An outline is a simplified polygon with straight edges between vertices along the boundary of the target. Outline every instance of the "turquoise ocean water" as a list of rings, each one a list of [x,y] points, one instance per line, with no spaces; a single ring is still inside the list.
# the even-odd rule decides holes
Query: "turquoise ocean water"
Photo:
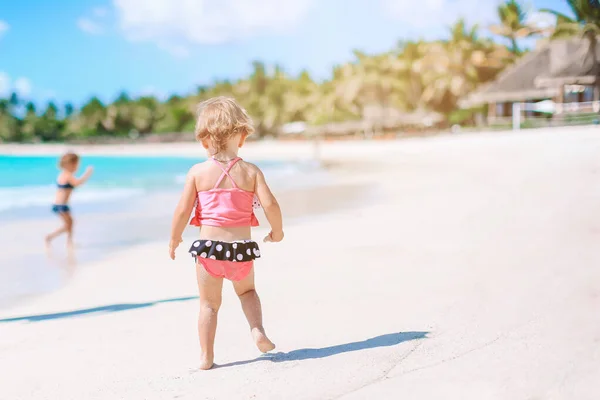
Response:
[[[190,158],[170,157],[110,157],[90,156],[82,159],[79,175],[91,164],[94,168],[94,174],[87,184],[76,190],[72,197],[73,207],[82,206],[86,210],[90,210],[105,203],[133,198],[150,192],[175,189],[181,185],[181,178],[192,165],[203,160]],[[57,167],[57,156],[0,156],[0,213],[21,216],[26,209],[26,215],[42,216],[44,210],[49,210],[49,205],[53,202],[56,191],[55,181],[59,171]]]
[[[134,200],[142,196],[160,192],[174,191],[181,188],[187,171],[194,164],[205,160],[200,158],[184,157],[126,157],[104,156],[87,156],[82,158],[79,175],[90,165],[94,167],[94,174],[87,184],[76,190],[72,197],[72,205],[81,212],[90,212],[96,209],[105,211],[105,206],[117,203],[123,204],[128,199]],[[49,208],[53,201],[56,192],[55,181],[58,173],[56,156],[14,156],[0,155],[0,217],[11,218],[19,218],[29,216],[39,217],[49,215]],[[290,172],[290,168],[275,162],[262,162],[258,165],[276,175],[285,171]]]
[[[87,183],[74,191],[70,202],[75,220],[76,266],[81,269],[90,262],[111,255],[116,251],[148,242],[161,241],[168,242],[172,214],[189,168],[205,159],[188,157],[106,156],[83,156],[78,175],[89,165],[94,166],[94,174]],[[16,156],[0,155],[0,307],[14,303],[19,299],[59,289],[68,281],[66,270],[70,261],[66,260],[64,237],[57,239],[50,259],[44,251],[43,238],[51,229],[56,229],[61,221],[50,211],[56,192],[57,156]],[[329,178],[313,163],[262,162],[251,160],[261,167],[271,187],[277,191],[326,183]]]

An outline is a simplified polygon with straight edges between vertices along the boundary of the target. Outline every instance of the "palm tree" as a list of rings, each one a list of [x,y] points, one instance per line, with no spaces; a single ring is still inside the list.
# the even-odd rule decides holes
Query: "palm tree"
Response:
[[[446,114],[456,109],[458,99],[466,95],[481,83],[491,80],[510,62],[510,54],[507,49],[488,40],[479,38],[477,25],[468,29],[464,21],[460,19],[451,29],[451,36],[449,40],[429,43],[422,61],[421,71],[425,87],[421,101],[431,109]]]
[[[133,120],[133,126],[138,133],[142,134],[146,134],[155,132],[156,125],[160,120],[164,118],[164,111],[160,102],[153,96],[145,96],[140,98],[134,103]]]
[[[16,92],[12,92],[10,96],[9,102],[12,107],[16,107],[20,105],[21,104],[21,100],[20,100],[18,95]]]
[[[578,36],[587,41],[586,53],[580,62],[583,64],[591,58],[591,63],[596,75],[596,85],[600,85],[600,70],[597,49],[600,32],[600,7],[594,6],[590,0],[566,0],[575,18],[572,18],[553,10],[547,9],[541,10],[557,17],[555,29],[551,36],[551,39],[557,39]]]
[[[262,95],[258,95],[257,102],[261,115],[260,122],[265,133],[274,133],[287,119],[284,114],[285,108],[285,96],[289,88],[289,80],[283,69],[276,64],[272,69],[272,73],[265,75],[262,90]]]
[[[399,74],[403,86],[402,93],[402,108],[408,111],[413,111],[417,109],[421,106],[421,97],[424,89],[422,75],[423,60],[427,50],[427,45],[422,41],[402,41],[398,43],[395,51],[401,63]]]
[[[18,121],[11,112],[13,108],[11,104],[10,100],[0,99],[0,142],[5,141],[19,141],[19,130]]]
[[[58,107],[51,101],[42,115],[36,120],[35,129],[35,134],[44,141],[55,141],[61,138],[64,122],[57,118],[58,112]]]
[[[594,6],[590,0],[566,0],[573,14],[574,18],[553,10],[547,9],[540,10],[556,16],[557,20],[555,29],[551,36],[552,39],[572,37],[579,36],[588,40],[588,46],[586,57],[583,61],[586,61],[588,57],[592,57],[593,65],[598,65],[597,52],[598,37],[600,34],[600,7]]]
[[[318,118],[321,96],[322,95],[318,83],[315,82],[307,71],[302,71],[297,79],[291,79],[286,84],[286,90],[283,96],[283,100],[282,111],[284,122],[304,121],[305,122],[312,121]]]
[[[331,122],[338,122],[359,119],[360,113],[355,110],[351,102],[345,101],[345,98],[339,97],[339,88],[343,83],[346,66],[336,66],[333,71],[332,78],[320,84],[316,89],[317,91],[312,99],[314,101],[309,107],[307,121],[315,125],[319,125]]]
[[[65,118],[69,118],[73,115],[75,111],[75,107],[70,103],[66,103],[64,106]]]
[[[121,92],[115,101],[108,107],[107,114],[107,118],[109,121],[109,125],[116,134],[128,134],[133,128],[133,124],[135,109],[134,103],[126,92]]]
[[[191,131],[194,124],[194,116],[188,107],[182,106],[175,106],[170,108],[171,117],[173,120],[172,129],[169,129],[174,132],[178,132]]]
[[[518,55],[522,54],[522,49],[519,47],[518,40],[542,34],[543,30],[527,23],[526,20],[527,14],[524,10],[520,2],[516,0],[508,0],[504,3],[497,6],[497,12],[500,22],[489,27],[490,31],[495,34],[503,37],[509,40],[511,44],[510,49],[513,54]]]
[[[187,131],[193,131],[194,121],[193,107],[190,107],[188,100],[177,95],[172,95],[166,102],[163,107],[165,110],[165,117],[157,124],[156,129],[157,132],[179,133]]]
[[[261,136],[273,133],[278,129],[280,125],[288,121],[289,118],[284,115],[286,97],[290,89],[290,80],[287,75],[281,67],[276,65],[269,72],[264,63],[255,61],[253,64],[253,71],[247,79],[241,80],[232,85],[232,93],[243,105],[254,120],[257,129],[257,133]]]
[[[22,140],[26,140],[34,138],[36,134],[36,129],[38,122],[39,118],[37,114],[35,104],[29,101],[25,106],[26,111],[20,128]]]
[[[566,37],[581,35],[592,37],[600,35],[600,8],[592,5],[590,0],[566,0],[567,4],[570,8],[574,16],[574,18],[568,16],[562,13],[549,9],[542,9],[540,11],[552,14],[557,18],[556,25],[552,36],[553,38]]]
[[[103,103],[96,97],[92,97],[81,109],[77,117],[71,120],[69,128],[70,132],[78,132],[82,136],[93,136],[103,134],[108,132],[106,126],[107,109]]]
[[[359,51],[354,51],[356,60],[352,63],[344,65],[339,69],[336,88],[337,95],[345,106],[361,117],[365,117],[365,113],[371,114],[370,110],[378,110],[384,112],[394,106],[402,103],[404,86],[401,77],[405,65],[396,53],[391,52],[375,55],[368,55]]]

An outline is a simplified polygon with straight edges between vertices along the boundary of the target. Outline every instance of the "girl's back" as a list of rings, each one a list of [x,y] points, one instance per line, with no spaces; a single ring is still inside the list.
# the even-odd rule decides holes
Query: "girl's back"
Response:
[[[200,225],[200,238],[226,241],[249,240],[251,235],[252,220],[248,220],[248,224],[243,226],[214,226],[218,225],[229,225],[225,223],[214,223],[214,220],[225,220],[233,214],[237,215],[247,213],[253,197],[256,185],[257,167],[240,159],[226,160],[219,160],[214,157],[205,162],[197,165],[192,169],[191,173],[198,198],[196,215],[192,221],[192,225]],[[213,223],[205,222],[212,217]],[[230,198],[236,195],[237,199]],[[204,217],[204,223],[200,222]],[[207,203],[203,206],[203,201]]]
[[[233,160],[219,160],[212,158],[193,167],[192,173],[194,177],[194,182],[198,192],[204,191],[208,191],[214,188],[216,184],[223,174],[223,169],[227,169],[227,164]],[[254,193],[255,187],[257,170],[256,166],[240,159],[231,168],[228,172],[238,188]],[[219,188],[233,188],[232,180],[225,177],[220,183]]]

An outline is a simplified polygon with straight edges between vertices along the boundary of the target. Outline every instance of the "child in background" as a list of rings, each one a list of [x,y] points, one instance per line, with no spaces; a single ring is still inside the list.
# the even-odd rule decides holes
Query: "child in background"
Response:
[[[57,190],[54,203],[52,207],[52,211],[59,215],[63,223],[62,227],[46,236],[46,245],[49,246],[52,240],[63,233],[67,233],[67,245],[72,249],[73,241],[73,219],[68,205],[73,189],[83,184],[89,179],[93,172],[92,167],[88,167],[83,175],[79,179],[75,175],[80,165],[80,159],[78,155],[73,153],[67,153],[61,157],[59,164],[60,172],[56,180]]]
[[[257,242],[251,241],[251,227],[259,225],[254,213],[255,195],[262,206],[271,228],[264,242],[278,242],[283,240],[282,215],[277,201],[266,183],[264,175],[258,167],[239,158],[238,151],[244,144],[246,139],[254,130],[251,120],[245,111],[232,98],[218,97],[201,103],[198,108],[198,117],[195,131],[196,137],[207,151],[209,159],[192,167],[188,173],[182,196],[174,213],[169,250],[171,259],[175,259],[175,250],[182,241],[182,234],[195,206],[197,210],[190,224],[200,226],[200,238],[194,242],[189,250],[195,260],[200,299],[198,330],[202,354],[200,368],[209,369],[213,366],[215,337],[218,311],[221,304],[223,279],[232,281],[234,289],[240,300],[242,308],[248,321],[254,342],[261,352],[268,352],[276,347],[267,336],[263,326],[261,304],[255,289],[253,261],[261,256]]]

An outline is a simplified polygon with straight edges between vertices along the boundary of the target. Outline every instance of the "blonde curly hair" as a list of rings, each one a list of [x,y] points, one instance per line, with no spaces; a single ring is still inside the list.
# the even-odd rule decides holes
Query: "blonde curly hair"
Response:
[[[78,155],[72,152],[69,152],[60,157],[59,164],[58,163],[59,168],[63,169],[69,166],[71,166],[79,162],[80,158]]]
[[[217,154],[226,149],[227,141],[233,136],[239,134],[248,136],[254,132],[253,124],[251,119],[244,108],[242,107],[232,98],[220,96],[206,100],[200,103],[197,108],[197,120],[195,128],[195,136],[198,141],[209,140],[211,149]]]

